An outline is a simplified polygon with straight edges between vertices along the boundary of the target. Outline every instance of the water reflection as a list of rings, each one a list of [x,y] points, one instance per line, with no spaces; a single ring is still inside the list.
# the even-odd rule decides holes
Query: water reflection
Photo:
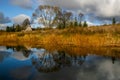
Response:
[[[2,60],[5,60],[5,58],[10,56],[10,53],[5,51],[0,51],[0,63],[4,61]]]
[[[79,67],[80,66],[85,62],[87,57],[89,56],[87,55],[101,55],[107,58],[108,57],[110,58],[111,56],[111,61],[114,65],[116,59],[120,56],[119,51],[120,53],[119,49],[111,48],[112,49],[108,48],[110,49],[104,48],[95,48],[97,49],[89,48],[83,48],[73,47],[69,47],[69,49],[66,47],[65,47],[62,49],[57,50],[55,49],[46,49],[39,47],[41,48],[29,48],[29,49],[25,47],[21,46],[7,46],[6,49],[12,49],[15,54],[19,53],[18,54],[16,57],[14,54],[14,58],[15,56],[18,60],[20,58],[22,60],[30,57],[31,62],[33,66],[35,66],[36,69],[40,72],[51,72],[58,71],[62,68],[66,67],[77,66]],[[22,56],[22,57],[19,56],[23,55]],[[23,57],[24,55],[24,59]]]
[[[38,58],[34,58],[33,56],[32,61],[33,65],[36,65],[34,66],[38,69],[37,70],[41,72],[41,71],[44,72],[51,72],[59,70],[62,68],[66,67],[75,66],[79,66],[83,64],[85,60],[86,56],[74,56],[66,54],[64,51],[59,51],[51,53],[50,53],[47,51],[45,51],[45,52],[41,54],[41,53],[36,56],[40,56]]]
[[[11,79],[14,80],[35,80],[39,79],[46,80],[89,80],[90,78],[93,80],[119,80],[120,78],[119,76],[120,72],[120,68],[119,70],[120,64],[119,60],[120,56],[120,49],[118,48],[87,48],[69,47],[64,47],[56,49],[57,48],[52,47],[48,48],[49,47],[43,47],[31,48],[20,46],[7,46],[5,49],[0,51],[0,63],[2,62],[4,64],[0,64],[0,71],[1,69],[0,75],[0,79],[5,80]],[[5,69],[4,68],[8,68],[4,66],[9,66],[7,65],[11,66],[4,74],[2,73]],[[5,76],[9,76],[6,79]],[[9,64],[6,63],[9,62]],[[1,77],[1,76],[3,76],[5,77]]]

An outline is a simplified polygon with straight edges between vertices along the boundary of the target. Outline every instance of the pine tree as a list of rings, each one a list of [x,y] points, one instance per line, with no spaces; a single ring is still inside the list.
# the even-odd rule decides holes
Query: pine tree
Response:
[[[8,32],[10,32],[10,27],[8,25],[6,28],[7,33]]]
[[[17,32],[21,31],[21,29],[20,25],[16,25],[16,27],[15,31]]]
[[[15,25],[13,24],[12,28],[11,26],[11,31],[14,32],[15,32]]]
[[[75,27],[78,26],[77,18],[75,16],[75,20],[74,25]]]
[[[116,19],[114,17],[112,20],[112,24],[116,24]]]
[[[88,25],[86,21],[84,21],[83,27],[87,27]]]
[[[80,20],[79,27],[82,27],[82,22]]]

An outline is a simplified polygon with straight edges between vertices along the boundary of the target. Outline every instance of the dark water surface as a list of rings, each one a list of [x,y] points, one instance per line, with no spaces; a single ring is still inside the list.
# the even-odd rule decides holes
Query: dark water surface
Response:
[[[47,49],[39,47],[40,48],[36,48],[17,46],[16,47],[10,46],[0,46],[0,80],[120,80],[120,49],[111,48],[105,49],[97,49],[79,48],[73,48],[55,49]]]

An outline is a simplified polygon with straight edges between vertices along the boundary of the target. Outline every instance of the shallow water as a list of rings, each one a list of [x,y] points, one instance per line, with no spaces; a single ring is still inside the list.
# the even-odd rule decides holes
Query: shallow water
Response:
[[[74,47],[72,48],[56,49],[44,48],[40,47],[35,48],[19,46],[0,46],[0,80],[120,80],[120,49],[111,48],[107,49],[97,49],[79,48]]]

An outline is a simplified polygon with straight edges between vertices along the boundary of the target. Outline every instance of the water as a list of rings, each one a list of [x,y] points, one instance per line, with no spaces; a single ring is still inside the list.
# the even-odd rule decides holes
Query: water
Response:
[[[14,46],[0,46],[0,80],[120,80],[120,49],[112,48],[92,48],[88,48],[68,47],[58,48],[48,47],[45,48],[41,47],[36,47],[30,48],[32,47]]]

